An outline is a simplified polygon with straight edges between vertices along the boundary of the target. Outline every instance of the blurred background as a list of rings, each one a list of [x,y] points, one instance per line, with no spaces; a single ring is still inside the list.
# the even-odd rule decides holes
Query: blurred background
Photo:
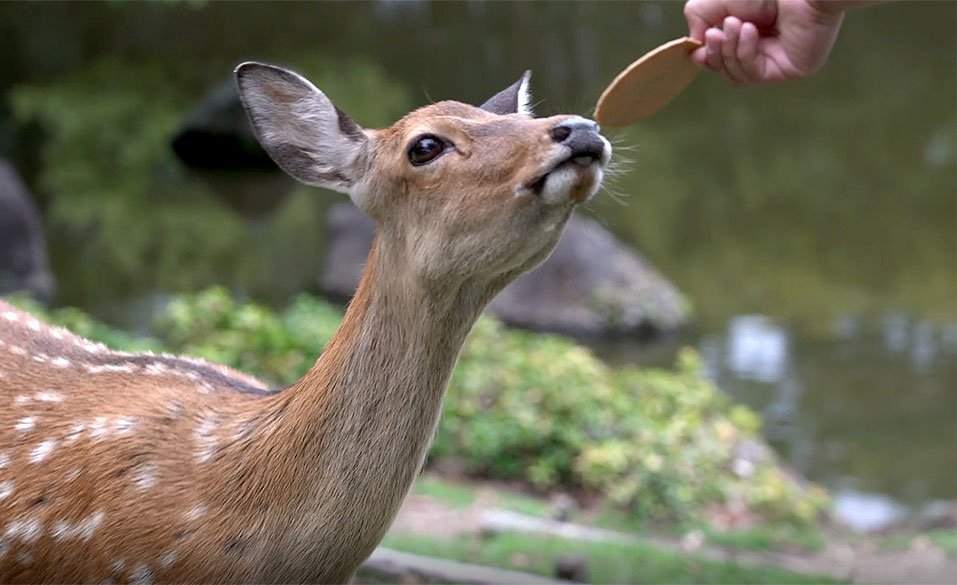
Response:
[[[830,60],[820,73],[803,82],[737,90],[712,74],[702,74],[667,108],[633,127],[606,132],[617,146],[621,172],[584,212],[643,255],[680,290],[692,314],[691,325],[663,334],[583,337],[607,363],[670,366],[682,345],[698,349],[707,373],[725,392],[764,415],[764,435],[792,468],[832,489],[837,505],[862,522],[957,497],[957,86],[957,3],[902,2],[849,13]],[[243,121],[226,103],[231,72],[244,59],[274,62],[303,72],[364,127],[386,126],[411,109],[442,98],[480,103],[530,68],[537,114],[591,113],[604,86],[635,57],[687,31],[679,2],[356,2],[352,3],[220,3],[214,2],[0,3],[0,154],[17,168],[41,214],[53,282],[41,278],[36,288],[54,306],[72,305],[125,330],[143,329],[169,294],[222,283],[237,295],[282,308],[297,291],[320,291],[317,281],[328,240],[326,212],[344,197],[296,186],[274,172],[237,128]],[[211,130],[196,140],[171,146],[196,124]]]

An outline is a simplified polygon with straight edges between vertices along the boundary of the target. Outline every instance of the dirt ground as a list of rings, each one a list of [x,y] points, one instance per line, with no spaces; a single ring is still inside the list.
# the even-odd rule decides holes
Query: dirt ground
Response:
[[[830,577],[858,583],[941,584],[957,583],[957,559],[951,558],[941,549],[925,538],[915,537],[908,548],[888,550],[875,540],[856,539],[854,543],[832,542],[821,550],[811,552],[733,551],[713,546],[694,538],[681,540],[641,535],[640,540],[664,549],[685,553],[691,553],[719,561],[734,561],[742,564],[775,566],[796,572]],[[414,494],[408,498],[393,527],[393,531],[418,533],[444,537],[478,533],[482,528],[483,514],[494,504],[495,498],[489,493],[480,491],[476,501],[466,508],[450,508],[429,497]]]

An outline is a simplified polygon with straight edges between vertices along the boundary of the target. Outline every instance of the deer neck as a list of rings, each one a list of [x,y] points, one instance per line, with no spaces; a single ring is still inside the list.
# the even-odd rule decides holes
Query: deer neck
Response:
[[[282,393],[290,398],[281,406],[281,415],[288,423],[288,432],[275,437],[285,453],[303,454],[307,459],[299,468],[312,470],[300,479],[303,484],[299,499],[303,513],[320,515],[327,529],[347,531],[373,547],[388,527],[422,465],[438,421],[447,384],[463,342],[488,297],[479,287],[453,287],[439,293],[425,293],[382,245],[375,244],[354,298],[340,327],[313,368],[292,387]],[[364,534],[356,534],[356,526],[362,526]]]

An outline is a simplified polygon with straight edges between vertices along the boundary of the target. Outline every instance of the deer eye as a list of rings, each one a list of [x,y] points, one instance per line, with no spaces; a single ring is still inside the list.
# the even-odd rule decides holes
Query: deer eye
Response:
[[[411,163],[416,166],[420,166],[428,163],[434,160],[445,151],[446,145],[441,139],[433,135],[424,135],[414,140],[409,147],[408,152],[408,157]]]

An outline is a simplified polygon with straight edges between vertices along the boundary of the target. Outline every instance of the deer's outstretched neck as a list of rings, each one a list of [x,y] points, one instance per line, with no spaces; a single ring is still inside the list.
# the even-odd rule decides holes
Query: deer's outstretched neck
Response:
[[[304,500],[311,500],[314,508],[302,500],[304,514],[319,514],[326,534],[349,533],[350,549],[357,539],[368,543],[368,553],[386,531],[420,468],[440,417],[445,389],[459,351],[482,306],[483,298],[460,291],[448,291],[440,296],[425,294],[409,280],[408,272],[375,244],[354,298],[339,329],[314,366],[300,381],[282,393],[289,395],[281,406],[288,428],[273,437],[282,450],[305,454],[303,463],[314,470],[304,479]]]

